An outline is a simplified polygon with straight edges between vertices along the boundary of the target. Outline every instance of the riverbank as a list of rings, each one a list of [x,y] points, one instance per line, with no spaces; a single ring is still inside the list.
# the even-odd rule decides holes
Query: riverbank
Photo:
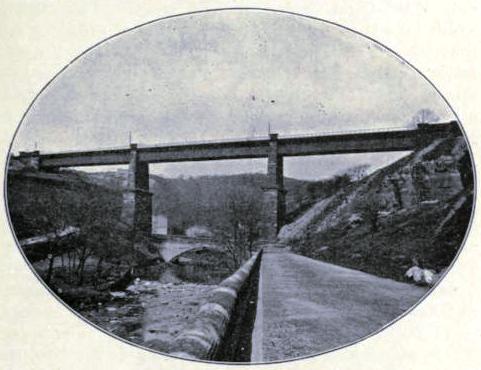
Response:
[[[170,345],[176,335],[191,323],[199,307],[205,300],[209,293],[216,285],[197,284],[181,282],[173,283],[163,283],[159,281],[137,280],[123,292],[112,292],[112,300],[93,309],[78,311],[82,316],[95,325],[112,334],[128,341],[165,353],[171,350]]]
[[[215,257],[211,256],[209,251],[194,251],[186,254],[185,263],[161,263],[143,270],[123,292],[108,292],[108,299],[94,304],[77,306],[77,311],[90,322],[111,334],[134,343],[166,354],[172,350],[171,345],[177,334],[192,323],[199,308],[206,300],[211,290],[218,286],[217,284],[230,275],[230,271],[225,268],[225,262],[216,251]]]

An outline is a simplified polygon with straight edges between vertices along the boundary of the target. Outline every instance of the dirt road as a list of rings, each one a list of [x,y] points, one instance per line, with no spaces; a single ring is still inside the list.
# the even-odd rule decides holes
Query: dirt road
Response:
[[[256,362],[264,362],[291,359],[323,352],[355,341],[378,330],[408,309],[426,293],[427,289],[378,277],[358,271],[325,263],[291,253],[285,250],[272,247],[265,251],[261,266],[261,276],[258,307],[253,336],[253,351],[251,361]]]

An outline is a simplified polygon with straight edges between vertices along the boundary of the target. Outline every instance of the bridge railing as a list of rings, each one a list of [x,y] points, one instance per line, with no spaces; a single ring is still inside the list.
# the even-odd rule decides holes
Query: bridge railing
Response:
[[[136,146],[140,149],[159,148],[166,147],[211,144],[221,144],[225,143],[265,141],[269,141],[269,135],[263,136],[253,136],[230,138],[206,140],[182,141],[155,143],[150,144],[140,143]],[[366,129],[343,131],[327,131],[311,133],[292,134],[284,135],[279,135],[279,139],[299,138],[325,136],[331,136],[347,134],[370,133],[376,132],[407,131],[411,129],[402,127],[386,128]],[[84,152],[105,151],[128,150],[129,146],[114,146],[88,149]],[[42,155],[61,154],[69,154],[78,153],[79,149],[75,150],[49,151],[42,152]]]
[[[269,136],[254,136],[252,137],[241,137],[235,138],[215,139],[209,140],[187,141],[166,142],[160,143],[154,143],[150,144],[142,143],[137,144],[137,148],[139,149],[160,148],[164,147],[185,146],[191,145],[216,144],[242,142],[265,141],[269,140]],[[50,151],[46,151],[41,153],[42,155],[65,154],[74,154],[80,152],[111,151],[129,150],[129,147],[124,145],[125,146],[115,146],[98,148],[94,148],[86,150],[74,150]]]
[[[240,142],[261,142],[270,140],[267,134],[266,136],[251,136],[208,140],[186,141],[182,141],[158,143],[148,144],[140,143],[136,145],[140,149],[158,148],[167,147],[186,146],[195,145],[224,144]],[[391,126],[382,128],[378,127],[370,129],[327,131],[307,133],[279,135],[279,139],[286,139],[318,137],[370,133],[376,133],[402,131],[412,131],[417,129],[403,126],[399,126],[395,127]],[[66,155],[70,154],[109,151],[122,151],[129,150],[129,146],[114,146],[99,148],[94,148],[86,150],[77,150],[47,151],[40,153],[43,155]],[[423,130],[427,127],[433,127],[456,123],[455,120],[451,122],[428,124],[420,124],[418,128]]]
[[[279,137],[280,139],[303,138],[315,137],[326,136],[332,136],[357,134],[370,133],[386,132],[407,131],[412,131],[412,128],[402,127],[390,127],[386,128],[381,128],[367,129],[335,131],[327,131],[312,133],[305,133],[289,135],[283,135]]]

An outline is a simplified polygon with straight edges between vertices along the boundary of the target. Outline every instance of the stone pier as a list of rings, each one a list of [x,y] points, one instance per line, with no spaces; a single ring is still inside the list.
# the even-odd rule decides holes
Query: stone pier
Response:
[[[263,228],[263,239],[270,241],[274,241],[277,239],[277,235],[280,229],[283,225],[285,213],[285,193],[283,181],[283,157],[279,154],[278,145],[278,134],[270,134],[269,152],[268,155],[267,182],[263,188],[264,192],[263,197],[264,223]]]
[[[140,161],[136,144],[131,144],[130,149],[130,157],[127,184],[123,197],[123,205],[121,217],[122,221],[126,224],[138,235],[150,235],[152,231],[152,195],[149,190],[149,163]]]
[[[40,166],[40,153],[37,149],[36,151],[28,152],[20,151],[19,153],[18,160],[25,166],[32,169],[39,170]]]

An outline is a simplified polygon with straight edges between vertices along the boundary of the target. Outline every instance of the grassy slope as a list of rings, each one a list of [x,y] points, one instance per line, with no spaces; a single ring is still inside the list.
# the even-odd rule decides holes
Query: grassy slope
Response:
[[[339,191],[334,198],[316,217],[311,217],[309,225],[303,225],[303,237],[288,238],[300,234],[293,232],[285,238],[293,244],[294,250],[303,255],[372,273],[381,276],[403,281],[405,271],[417,261],[421,266],[439,271],[451,263],[463,241],[470,219],[472,204],[472,196],[470,191],[463,190],[442,202],[432,205],[416,205],[403,210],[396,210],[387,216],[380,218],[380,226],[378,231],[373,232],[371,227],[364,221],[353,225],[346,220],[353,213],[352,204],[379,190],[386,177],[401,170],[405,166],[423,160],[432,160],[442,156],[452,154],[459,157],[459,141],[448,139],[412,154],[366,178],[362,181]],[[445,223],[439,231],[440,224],[444,219]],[[459,198],[467,198],[463,203]]]

